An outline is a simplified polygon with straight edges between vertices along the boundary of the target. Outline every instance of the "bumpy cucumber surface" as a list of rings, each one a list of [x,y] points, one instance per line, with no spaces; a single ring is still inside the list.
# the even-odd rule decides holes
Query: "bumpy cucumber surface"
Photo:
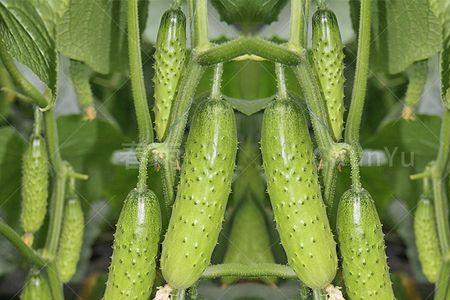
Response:
[[[270,238],[267,230],[265,218],[261,210],[251,197],[246,197],[238,208],[234,217],[227,250],[224,259],[224,263],[258,264],[259,263],[274,263],[274,258],[271,249]],[[239,278],[231,277],[226,277],[222,279],[222,283],[229,284],[234,282]],[[270,284],[274,284],[277,278],[269,277],[265,277],[261,280]]]
[[[20,296],[20,300],[35,300],[39,299],[46,300],[51,300],[52,298],[51,292],[46,278],[43,272],[39,272],[38,270],[31,270],[24,284],[25,285]]]
[[[185,155],[177,194],[168,229],[163,245],[161,262],[162,272],[165,279],[173,288],[187,288],[197,281],[206,267],[210,264],[211,256],[218,239],[230,190],[237,148],[237,142],[235,118],[233,110],[229,104],[222,100],[209,100],[199,106],[193,120],[185,148]]]
[[[158,201],[154,193],[149,190],[141,191],[134,189],[128,195],[123,207],[116,226],[112,260],[109,271],[108,279],[103,300],[135,299],[138,300],[147,300],[151,294],[156,272],[156,264],[155,260],[157,253],[161,227],[161,218]]]
[[[22,166],[22,207],[20,219],[23,230],[28,233],[34,233],[42,226],[46,213],[47,208],[48,186],[48,162],[46,146],[44,139],[40,136],[32,136],[23,157]]]
[[[83,240],[84,226],[84,217],[81,205],[79,201],[75,196],[68,199],[64,209],[64,215],[62,223],[62,227],[56,260],[56,265],[61,281],[65,283],[69,281],[75,273],[81,250]]]
[[[172,9],[165,12],[161,20],[156,43],[155,62],[154,88],[155,106],[155,126],[158,139],[162,141],[167,129],[170,112],[177,87],[185,63],[186,49],[186,19],[183,13],[180,9]]]
[[[334,137],[336,141],[340,141],[343,128],[344,102],[344,62],[343,45],[336,17],[334,13],[327,9],[320,9],[313,15],[313,36],[312,40],[313,58],[314,63],[321,85],[324,95]]]
[[[370,195],[367,191],[354,192],[350,190],[344,193],[339,203],[337,219],[338,236],[343,263],[343,271],[345,283],[348,295],[352,300],[363,299],[391,300],[395,299],[390,278],[385,251],[385,245],[382,230],[382,226],[372,199]]]
[[[325,288],[333,279],[337,270],[337,262],[336,247],[327,217],[325,206],[323,202],[313,153],[313,147],[304,117],[298,105],[291,100],[276,100],[267,107],[264,113],[262,128],[261,146],[263,157],[263,163],[267,179],[267,186],[273,209],[278,231],[290,265],[295,271],[301,281],[312,288]]]
[[[414,228],[416,243],[420,261],[424,275],[431,283],[435,283],[438,279],[441,265],[442,265],[442,256],[439,243],[436,224],[434,209],[433,205],[429,199],[422,197],[419,202],[414,217]]]

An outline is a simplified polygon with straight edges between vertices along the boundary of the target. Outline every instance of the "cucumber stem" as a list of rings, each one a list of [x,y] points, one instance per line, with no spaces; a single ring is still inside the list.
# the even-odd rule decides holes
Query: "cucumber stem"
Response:
[[[221,97],[221,86],[223,70],[223,63],[220,63],[215,66],[214,71],[212,87],[211,92],[211,99],[220,99]]]
[[[171,298],[171,300],[185,300],[186,298],[186,294],[185,289],[177,289],[173,291]]]
[[[207,48],[209,44],[208,35],[208,19],[207,0],[196,0],[194,5],[194,0],[190,0],[191,12],[191,19],[194,23],[193,28],[193,32],[191,36],[193,37],[193,44],[192,48],[198,49],[202,49]]]
[[[246,264],[232,263],[228,263],[226,264],[220,264],[214,265],[207,267],[203,274],[202,273],[202,278],[207,279],[211,279],[219,277],[229,276],[238,277],[262,277],[273,276],[281,278],[290,279],[297,279],[297,276],[293,270],[289,266],[272,263],[263,263],[251,265]]]
[[[277,88],[278,92],[277,97],[280,100],[289,98],[288,97],[288,96],[286,84],[286,80],[284,67],[281,63],[276,63],[275,66],[275,71],[277,79]]]
[[[137,187],[140,192],[144,192],[147,188],[147,177],[148,171],[147,173],[148,162],[151,150],[154,149],[150,146],[146,146],[144,150],[141,153],[141,155],[139,165],[138,182]]]
[[[322,291],[324,290],[318,289],[314,289],[312,290],[313,292],[313,299],[316,300],[325,300],[327,299],[326,294]]]
[[[289,40],[288,47],[295,50],[306,49],[307,47],[307,35],[308,23],[311,0],[291,0],[290,30],[290,36]]]
[[[41,110],[37,105],[34,109],[34,118],[33,133],[34,137],[36,137],[41,136],[43,119],[43,115]]]

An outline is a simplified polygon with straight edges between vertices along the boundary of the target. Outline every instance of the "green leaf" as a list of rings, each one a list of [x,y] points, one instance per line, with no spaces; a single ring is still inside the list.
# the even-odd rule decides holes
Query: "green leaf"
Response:
[[[30,1],[4,0],[0,0],[0,35],[3,42],[11,55],[20,62],[27,66],[51,89],[55,92],[56,86],[57,54],[55,50],[54,40],[47,30],[46,24],[38,12]]]
[[[429,58],[441,49],[441,36],[440,23],[438,19],[433,13],[427,0],[380,0],[374,1],[372,41],[372,49],[373,53],[372,57],[377,69],[391,74],[395,74],[404,71],[408,66],[417,61]]]

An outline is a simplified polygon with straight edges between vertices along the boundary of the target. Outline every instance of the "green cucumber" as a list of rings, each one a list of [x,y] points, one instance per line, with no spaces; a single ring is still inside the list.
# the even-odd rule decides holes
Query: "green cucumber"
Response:
[[[343,194],[339,204],[337,218],[337,225],[339,242],[342,259],[343,272],[347,293],[352,300],[363,299],[390,300],[395,299],[390,278],[381,223],[371,196],[367,191],[363,190],[356,192],[349,190]]]
[[[422,267],[422,270],[426,278],[432,283],[436,283],[438,279],[441,265],[443,261],[439,243],[435,217],[434,208],[432,202],[428,199],[424,197],[421,197],[414,215],[414,228],[416,244],[420,262]]]
[[[170,9],[163,14],[158,32],[156,44],[155,59],[154,92],[155,104],[154,108],[155,112],[155,123],[156,133],[159,140],[162,142],[166,133],[169,120],[170,112],[180,78],[184,68],[186,53],[186,19],[183,13],[180,9]]]
[[[270,237],[267,230],[265,217],[261,210],[251,197],[246,197],[238,208],[233,219],[232,227],[226,252],[224,259],[224,263],[256,264],[263,263],[274,263],[274,258],[271,249]],[[225,284],[231,284],[239,278],[234,277],[224,277],[221,281]],[[277,278],[273,277],[263,277],[262,280],[269,284],[275,284]]]
[[[211,256],[218,239],[231,187],[231,180],[233,173],[237,148],[237,138],[235,118],[232,107],[225,100],[214,99],[200,104],[195,114],[185,147],[185,153],[178,190],[167,233],[163,244],[161,260],[161,267],[164,278],[172,288],[188,288],[198,280],[204,270],[210,263]]]
[[[126,199],[117,223],[113,249],[113,253],[105,292],[103,300],[114,300],[125,299],[146,300],[150,297],[156,273],[156,258],[160,236],[161,226],[161,218],[158,200],[153,192],[149,190],[141,191],[137,189],[133,189],[128,195]]]
[[[312,40],[313,60],[325,98],[328,113],[334,138],[337,142],[341,139],[343,127],[344,107],[344,62],[343,45],[337,20],[335,15],[330,9],[318,9],[313,16],[313,31]]]
[[[80,255],[83,240],[84,226],[84,217],[81,205],[79,201],[76,197],[72,196],[66,202],[64,210],[64,215],[62,223],[62,228],[59,243],[56,259],[56,265],[60,278],[63,283],[69,282],[75,273]]]
[[[405,97],[405,106],[402,112],[402,118],[408,120],[412,119],[414,111],[418,105],[424,90],[426,83],[428,75],[428,60],[424,60],[413,63],[407,70],[407,74],[409,82]]]
[[[87,65],[82,62],[74,60],[71,60],[69,69],[72,82],[77,96],[78,104],[85,114],[87,120],[92,120],[96,118],[96,111],[94,107],[94,95],[93,95],[90,83],[90,78],[93,72]]]
[[[30,140],[28,146],[24,152],[22,164],[22,204],[20,220],[21,221],[21,225],[25,233],[33,233],[39,230],[43,223],[45,218],[47,209],[48,187],[48,160],[45,140],[40,136],[33,135]]]
[[[32,269],[29,274],[25,282],[25,285],[21,293],[20,298],[22,300],[51,300],[52,298],[51,291],[48,283],[44,273],[38,270]]]
[[[312,288],[323,288],[330,284],[335,276],[337,269],[337,262],[336,247],[327,217],[325,206],[323,202],[317,172],[317,168],[314,161],[313,146],[304,117],[298,105],[289,99],[276,100],[265,109],[263,120],[261,138],[261,147],[264,167],[267,178],[267,186],[272,205],[279,234],[290,265],[303,283]]]

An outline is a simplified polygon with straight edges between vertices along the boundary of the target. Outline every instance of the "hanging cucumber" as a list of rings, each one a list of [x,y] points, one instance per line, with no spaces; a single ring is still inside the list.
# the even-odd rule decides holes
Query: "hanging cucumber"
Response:
[[[69,282],[75,273],[78,261],[80,256],[83,239],[84,227],[84,217],[81,205],[78,199],[75,195],[71,195],[67,200],[64,210],[64,214],[62,223],[62,227],[56,259],[56,266],[62,282],[65,283]]]
[[[183,13],[180,9],[170,9],[163,14],[158,33],[156,45],[155,60],[154,90],[155,104],[155,121],[156,133],[159,140],[163,141],[167,129],[170,112],[180,78],[185,64],[186,50],[186,19]]]
[[[363,299],[386,300],[390,300],[395,299],[390,278],[385,251],[385,245],[382,230],[382,226],[372,199],[369,193],[362,188],[360,191],[356,192],[352,190],[345,192],[340,201],[338,209],[337,222],[338,236],[343,263],[342,264],[345,283],[348,295],[353,300]]]
[[[230,190],[237,147],[235,116],[232,108],[225,100],[211,99],[199,105],[193,120],[185,148],[185,155],[178,190],[167,233],[163,245],[161,260],[161,268],[164,277],[172,288],[187,288],[197,281],[206,267],[210,264],[211,255],[217,242]]]
[[[274,258],[272,253],[270,239],[267,230],[265,218],[262,211],[250,196],[247,196],[237,210],[233,220],[231,232],[229,238],[228,247],[224,259],[224,263],[256,264],[263,263],[274,263]],[[240,279],[234,277],[226,277],[222,279],[222,283],[226,284],[230,284]],[[277,278],[271,277],[264,277],[260,279],[269,284],[275,284]]]
[[[20,300],[38,300],[36,299],[48,300],[52,299],[51,291],[44,273],[38,270],[32,269],[29,274],[24,284],[25,284],[20,296]]]
[[[108,300],[131,299],[142,300],[146,300],[150,297],[156,272],[156,264],[155,259],[157,254],[161,227],[161,218],[158,201],[155,195],[152,191],[145,189],[133,189],[128,195],[126,199],[117,223],[113,249],[112,261],[110,267],[105,293],[103,299]]]
[[[323,288],[330,284],[335,276],[337,268],[336,246],[331,231],[322,197],[315,164],[312,143],[304,117],[299,107],[291,99],[277,99],[266,108],[263,119],[261,139],[261,147],[269,194],[282,244],[287,255],[289,264],[294,270],[302,282],[312,288]]]
[[[90,78],[93,72],[87,65],[82,62],[74,60],[70,60],[70,73],[71,79],[73,83],[77,97],[78,102],[80,107],[83,111],[87,120],[92,120],[96,118],[96,111],[94,105],[94,98],[91,87],[90,82]]]
[[[416,244],[422,269],[425,276],[431,283],[437,282],[439,276],[440,268],[442,264],[442,256],[439,243],[436,224],[434,209],[433,205],[429,199],[425,197],[421,197],[420,199],[414,215],[414,228]]]
[[[409,81],[408,86],[405,97],[405,106],[402,112],[402,118],[408,120],[412,119],[414,111],[418,105],[426,84],[428,72],[428,60],[424,60],[413,63],[407,70],[407,73]]]
[[[341,139],[343,127],[344,105],[344,62],[343,45],[337,20],[335,15],[330,9],[318,9],[313,17],[313,34],[312,38],[313,60],[321,85],[324,95],[334,138],[337,142]]]

